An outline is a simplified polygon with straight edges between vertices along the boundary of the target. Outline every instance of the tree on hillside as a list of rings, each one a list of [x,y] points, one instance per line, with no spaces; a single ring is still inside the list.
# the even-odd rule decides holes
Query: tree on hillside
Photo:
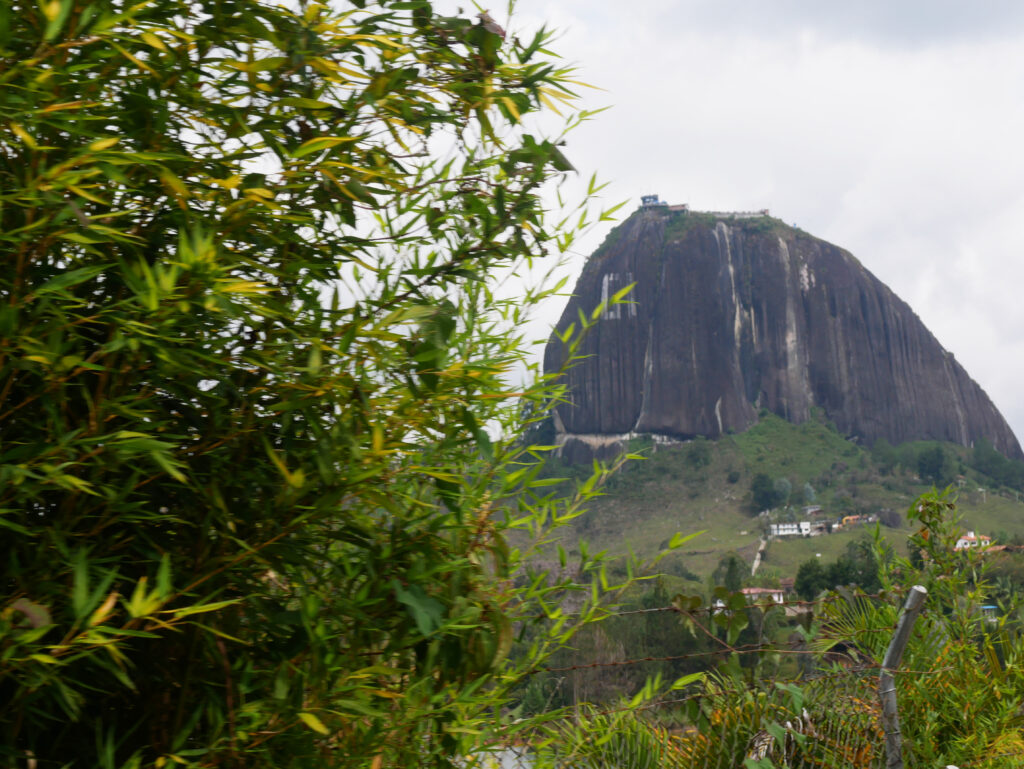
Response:
[[[807,600],[812,600],[822,591],[850,585],[856,585],[866,592],[875,592],[880,586],[878,574],[879,565],[869,540],[862,539],[847,543],[846,551],[830,564],[824,565],[819,558],[810,558],[800,564],[795,581],[795,588],[799,595]]]
[[[805,600],[813,600],[821,591],[833,587],[819,558],[811,558],[801,563],[796,574],[794,587],[798,594]]]
[[[879,472],[886,474],[891,474],[899,462],[899,456],[897,450],[884,438],[878,438],[874,443],[871,449],[871,454],[872,458],[878,466]]]
[[[553,636],[543,634],[512,663],[513,623],[543,616],[535,602],[560,588],[543,580],[518,589],[508,579],[525,555],[506,543],[509,527],[542,535],[545,521],[571,518],[575,508],[544,493],[531,449],[509,441],[524,399],[542,408],[558,392],[547,383],[522,388],[508,374],[526,359],[519,331],[526,313],[548,290],[499,291],[499,281],[545,253],[569,249],[574,231],[544,221],[540,191],[569,168],[557,140],[530,131],[525,116],[571,99],[569,75],[545,51],[546,34],[507,40],[491,24],[440,15],[427,0],[274,4],[257,0],[56,0],[40,4],[18,0],[0,5],[0,524],[0,752],[2,763],[68,767],[442,765],[495,739],[506,692],[550,650]]]
[[[728,591],[733,592],[740,590],[743,586],[744,579],[748,570],[746,563],[736,553],[732,552],[721,557],[711,577],[712,585],[725,587]]]
[[[922,480],[928,481],[937,486],[945,486],[953,482],[953,466],[947,453],[941,445],[937,444],[919,451],[917,465],[918,473]]]
[[[1017,460],[1012,460],[999,453],[987,439],[981,437],[975,444],[971,454],[971,466],[997,483],[1003,485],[1018,489],[1024,487],[1024,463]]]
[[[770,509],[779,503],[779,494],[770,476],[764,473],[757,473],[753,478],[751,484],[752,503],[755,511],[761,511]]]

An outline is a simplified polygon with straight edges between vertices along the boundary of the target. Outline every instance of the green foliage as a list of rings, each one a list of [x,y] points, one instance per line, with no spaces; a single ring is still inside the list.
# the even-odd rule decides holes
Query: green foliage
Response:
[[[821,616],[824,632],[817,648],[825,650],[839,642],[854,643],[860,656],[877,661],[882,659],[902,603],[898,586],[923,585],[928,591],[926,606],[915,626],[900,669],[916,671],[896,677],[901,728],[910,766],[966,765],[992,767],[1017,765],[1024,756],[1024,743],[1020,736],[1024,720],[1017,704],[1023,681],[1021,662],[1024,657],[1024,636],[1017,617],[1018,597],[1003,607],[1003,616],[993,621],[980,608],[991,601],[995,589],[988,576],[989,560],[976,550],[956,551],[954,545],[961,531],[955,506],[946,495],[932,493],[917,499],[908,515],[920,527],[911,537],[913,559],[895,558],[880,538],[875,541],[881,587],[888,598],[873,599],[847,591],[841,600],[827,604]]]
[[[917,463],[918,473],[922,479],[941,487],[949,485],[953,479],[953,468],[949,457],[941,445],[933,445],[923,450],[918,454]]]
[[[510,660],[516,630],[557,605],[570,580],[536,581],[515,589],[508,580],[527,556],[507,543],[510,529],[536,537],[577,514],[577,502],[594,494],[598,477],[583,482],[574,503],[550,496],[530,447],[512,442],[525,399],[539,416],[558,392],[546,383],[522,389],[508,375],[526,359],[518,328],[546,290],[525,289],[510,300],[496,293],[497,281],[549,251],[569,249],[574,233],[545,223],[540,189],[570,167],[554,138],[535,137],[520,120],[543,105],[571,99],[568,76],[545,52],[546,35],[507,41],[467,19],[439,15],[428,1],[281,5],[255,0],[168,0],[158,3],[14,0],[2,9],[0,32],[0,527],[4,529],[0,612],[0,762],[62,766],[439,766],[499,738],[497,710],[520,677],[574,629],[574,622],[558,623]]]
[[[804,484],[802,491],[802,501],[809,506],[816,502],[817,498],[817,494],[813,486],[808,482]]]
[[[899,455],[896,449],[884,438],[876,440],[871,450],[872,457],[882,473],[891,473],[899,462]]]
[[[747,569],[746,563],[735,553],[728,553],[720,559],[719,563],[712,575],[712,585],[721,586],[732,592],[742,589]]]
[[[689,443],[686,453],[686,459],[687,463],[696,468],[705,467],[711,463],[712,455],[712,447],[710,442],[701,435]]]
[[[1024,463],[1005,457],[993,448],[991,442],[983,438],[976,442],[970,457],[970,463],[971,467],[989,477],[997,484],[1016,489],[1024,488]]]
[[[755,510],[759,511],[768,510],[784,502],[783,491],[766,473],[758,473],[752,478],[751,487],[752,502]]]
[[[678,740],[665,729],[657,726],[628,710],[611,714],[589,712],[585,709],[570,723],[563,723],[554,731],[552,744],[542,751],[541,758],[548,758],[554,766],[564,766],[576,769],[605,769],[609,767],[629,767],[633,769],[684,769],[692,765]]]
[[[846,586],[858,586],[868,593],[876,591],[880,586],[878,574],[879,567],[870,541],[863,539],[848,543],[845,553],[841,555],[832,563],[824,565],[819,558],[808,559],[801,564],[796,574],[795,588],[799,595],[807,600],[812,600],[823,591]]]
[[[812,600],[823,590],[831,587],[833,583],[827,577],[825,569],[819,558],[812,558],[801,563],[798,569],[794,586],[798,594],[805,600]]]

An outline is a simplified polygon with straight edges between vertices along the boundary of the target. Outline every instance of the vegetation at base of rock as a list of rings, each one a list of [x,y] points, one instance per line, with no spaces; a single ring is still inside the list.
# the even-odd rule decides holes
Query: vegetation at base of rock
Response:
[[[919,455],[940,447],[954,473],[955,489],[965,526],[993,536],[1005,544],[1024,536],[1024,504],[1019,501],[1020,492],[982,473],[974,458],[975,451],[948,444],[918,442],[892,447],[880,442],[870,449],[839,434],[820,412],[796,426],[765,410],[751,430],[704,442],[711,455],[697,468],[689,459],[693,443],[665,444],[639,438],[628,441],[628,450],[646,456],[642,461],[630,462],[608,483],[603,495],[591,505],[592,513],[574,523],[574,534],[563,538],[564,546],[572,553],[575,537],[584,536],[595,546],[616,553],[652,554],[677,531],[704,532],[691,545],[661,561],[660,567],[677,588],[703,586],[723,555],[735,551],[750,565],[768,522],[807,520],[806,506],[821,507],[814,519],[833,522],[849,515],[876,515],[894,545],[902,548],[907,526],[900,512],[932,485],[919,476]],[[811,538],[779,538],[771,542],[757,577],[769,580],[795,576],[800,564],[819,553],[826,564],[842,557],[850,543],[868,536],[871,526],[858,525]],[[787,500],[776,502],[768,519],[754,515],[765,508],[753,504],[752,485],[759,474],[766,494],[776,498],[775,482],[784,478],[791,489]],[[587,470],[555,463],[550,472],[570,475]]]
[[[602,471],[562,499],[538,478],[537,449],[516,443],[524,400],[539,415],[560,392],[548,379],[525,387],[509,377],[528,357],[520,332],[528,309],[555,289],[526,287],[512,301],[496,294],[497,279],[571,248],[574,232],[545,223],[541,193],[569,168],[556,136],[537,135],[522,120],[543,105],[572,101],[571,73],[546,52],[547,33],[506,40],[475,20],[442,15],[428,1],[279,4],[252,0],[175,0],[138,4],[112,0],[17,1],[0,6],[0,459],[0,764],[72,767],[445,766],[520,729],[502,708],[522,676],[592,618],[587,591],[582,617],[546,626],[511,657],[518,630],[539,620],[577,584],[570,578],[511,584],[527,553],[509,544],[510,531],[537,537],[577,515],[579,502],[595,493]],[[586,557],[582,579],[607,582],[599,558]]]
[[[765,473],[757,473],[752,480],[750,488],[752,505],[755,511],[767,510],[789,502],[789,494],[781,487],[777,485],[777,481],[786,480],[781,478],[775,481]]]

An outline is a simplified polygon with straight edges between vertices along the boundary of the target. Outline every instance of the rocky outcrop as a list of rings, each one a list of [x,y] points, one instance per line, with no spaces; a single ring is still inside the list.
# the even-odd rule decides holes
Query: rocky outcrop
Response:
[[[844,250],[766,217],[740,219],[663,209],[642,209],[617,228],[588,262],[558,326],[560,330],[632,282],[631,303],[611,307],[586,337],[579,352],[584,357],[566,374],[570,402],[557,407],[554,421],[561,440],[582,442],[607,452],[614,438],[638,433],[682,439],[744,430],[755,422],[760,407],[796,423],[806,420],[816,406],[844,433],[870,444],[881,437],[895,444],[911,440],[938,439],[968,446],[984,436],[1005,456],[1022,458],[1021,446],[991,400],[925,327],[909,307]],[[546,350],[545,369],[557,370],[565,360],[565,346],[554,337]]]

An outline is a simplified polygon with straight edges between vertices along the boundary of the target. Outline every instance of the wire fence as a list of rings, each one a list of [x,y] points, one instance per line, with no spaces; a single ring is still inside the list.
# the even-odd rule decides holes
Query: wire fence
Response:
[[[629,656],[612,647],[613,654],[540,667],[532,672],[574,692],[572,703],[559,710],[544,738],[556,747],[555,766],[585,769],[642,769],[660,767],[705,767],[709,769],[760,769],[769,767],[867,769],[897,766],[886,753],[886,735],[878,682],[882,672],[896,676],[898,692],[908,681],[918,688],[948,679],[956,670],[938,655],[931,664],[882,670],[882,659],[896,628],[896,612],[891,612],[893,622],[871,628],[842,624],[843,611],[871,601],[893,603],[900,595],[831,595],[817,601],[767,600],[742,608],[720,604],[685,610],[673,605],[609,612],[608,618],[631,618],[662,614],[676,614],[692,635],[704,639],[705,648],[673,654]],[[689,662],[706,664],[707,672],[681,690],[673,690],[642,703],[598,702],[579,697],[581,678],[620,670]],[[730,632],[730,619],[741,614],[758,615],[761,622],[771,611],[790,618],[806,614],[818,621],[817,632],[745,641]],[[1024,768],[1024,733],[1019,728],[1015,739],[979,748],[975,757],[957,764],[960,769]],[[502,769],[531,769],[539,765],[533,751],[511,744],[491,764]],[[947,767],[915,758],[921,746],[909,745],[907,767]],[[1024,704],[1019,725],[1024,728]]]

